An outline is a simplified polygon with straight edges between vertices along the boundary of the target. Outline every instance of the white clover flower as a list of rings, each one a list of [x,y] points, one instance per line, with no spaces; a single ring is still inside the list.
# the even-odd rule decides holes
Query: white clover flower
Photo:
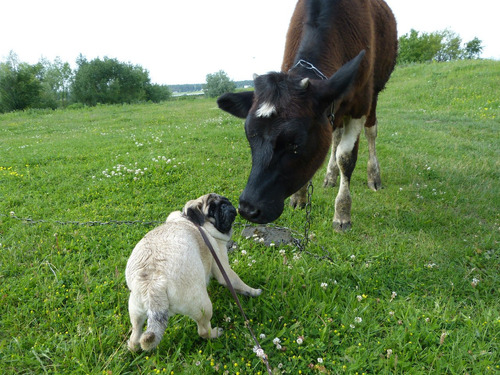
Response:
[[[350,328],[353,329],[355,328],[355,325],[351,324],[350,323]]]
[[[317,362],[319,363],[323,363],[323,359],[321,358],[317,358]]]
[[[474,287],[476,287],[480,281],[478,278],[474,277],[472,280],[471,285]]]
[[[265,339],[266,337],[266,335],[262,333],[262,335],[261,333],[259,337],[261,338],[259,339]]]
[[[359,302],[361,302],[363,298],[361,295],[357,295],[357,297],[356,297]]]
[[[280,255],[284,256],[286,252],[286,250],[284,249],[280,249],[279,252]]]
[[[296,341],[298,345],[301,345],[303,343],[303,339],[304,340],[302,336],[299,336]]]
[[[387,349],[386,356],[387,358],[391,358],[389,357],[391,356],[393,352],[392,349]]]
[[[355,260],[356,256],[355,255],[351,255],[350,258],[351,260]]]
[[[397,294],[394,290],[391,294],[391,300],[390,300],[391,302],[396,298]]]
[[[328,285],[327,283],[323,282],[321,284],[321,288],[326,289]]]
[[[266,356],[264,350],[256,345],[253,347],[253,351],[257,356],[257,357],[261,358],[265,358]]]
[[[273,339],[273,344],[276,345],[280,344],[281,342],[281,340],[280,339],[276,337],[276,338]]]
[[[247,251],[245,250],[241,250],[241,254],[244,255],[248,254],[247,253]]]
[[[360,317],[355,317],[354,320],[355,323],[361,323],[362,322],[362,318]]]

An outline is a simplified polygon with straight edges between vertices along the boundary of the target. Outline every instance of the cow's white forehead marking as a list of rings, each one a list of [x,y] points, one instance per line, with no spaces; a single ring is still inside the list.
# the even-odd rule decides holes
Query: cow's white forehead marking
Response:
[[[271,115],[276,114],[276,107],[272,104],[268,102],[263,102],[257,110],[256,112],[256,116],[259,117],[263,117],[267,118],[273,116]]]

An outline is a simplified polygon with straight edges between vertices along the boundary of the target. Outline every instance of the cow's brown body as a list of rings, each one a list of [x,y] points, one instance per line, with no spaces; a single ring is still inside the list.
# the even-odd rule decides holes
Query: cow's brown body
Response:
[[[245,130],[252,150],[252,170],[246,187],[240,198],[240,214],[250,220],[263,223],[276,219],[282,212],[284,199],[292,194],[291,203],[294,207],[305,204],[305,185],[322,163],[332,142],[332,151],[324,186],[334,186],[340,171],[341,179],[335,205],[334,228],[345,229],[350,227],[351,196],[349,190],[350,179],[356,163],[360,131],[364,125],[370,153],[368,165],[368,185],[375,190],[380,189],[380,173],[375,151],[375,141],[377,130],[376,109],[378,94],[384,87],[395,65],[397,50],[396,22],[392,13],[383,0],[299,0],[289,26],[281,73],[271,73],[255,78],[255,93],[227,94],[219,98],[219,106],[232,114],[246,118]],[[335,115],[332,127],[326,117],[333,110]]]

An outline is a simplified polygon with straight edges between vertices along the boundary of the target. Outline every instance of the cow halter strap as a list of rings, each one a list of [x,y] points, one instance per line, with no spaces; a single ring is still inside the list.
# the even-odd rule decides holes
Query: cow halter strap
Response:
[[[236,292],[214,249],[209,240],[205,232],[201,226],[195,223],[194,223],[201,235],[205,243],[209,249],[224,279],[226,283],[227,287],[230,291],[245,321],[245,325],[248,329],[256,345],[257,349],[263,352],[262,348],[253,331],[250,325],[249,320],[246,315],[243,309]],[[272,375],[272,371],[269,364],[267,354],[264,353],[261,357],[262,360],[265,364],[269,375]]]
[[[300,66],[306,69],[313,71],[319,78],[324,80],[328,79],[322,72],[311,63],[305,60],[301,59],[289,70],[291,70],[299,66]]]
[[[299,59],[295,65],[291,68],[290,67],[289,72],[294,69],[298,67],[302,67],[313,72],[318,77],[323,80],[327,80],[329,78],[324,74],[317,68],[311,63],[305,60],[301,59]],[[334,111],[334,103],[331,104],[330,112],[327,116],[329,120],[332,127],[334,127],[334,120],[335,116]]]

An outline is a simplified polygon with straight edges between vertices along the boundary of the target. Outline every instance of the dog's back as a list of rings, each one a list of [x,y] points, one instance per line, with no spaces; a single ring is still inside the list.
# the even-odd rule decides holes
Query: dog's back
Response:
[[[208,283],[208,275],[203,275],[204,268],[200,259],[199,248],[199,239],[192,235],[192,223],[180,216],[171,214],[165,223],[149,232],[135,247],[128,261],[125,274],[127,284],[131,292],[131,297],[129,301],[129,311],[140,316],[147,315],[147,330],[138,339],[143,350],[150,350],[158,345],[162,337],[167,324],[168,316],[177,313],[183,313],[183,301],[186,297],[186,289],[190,289],[191,284],[197,286]]]

